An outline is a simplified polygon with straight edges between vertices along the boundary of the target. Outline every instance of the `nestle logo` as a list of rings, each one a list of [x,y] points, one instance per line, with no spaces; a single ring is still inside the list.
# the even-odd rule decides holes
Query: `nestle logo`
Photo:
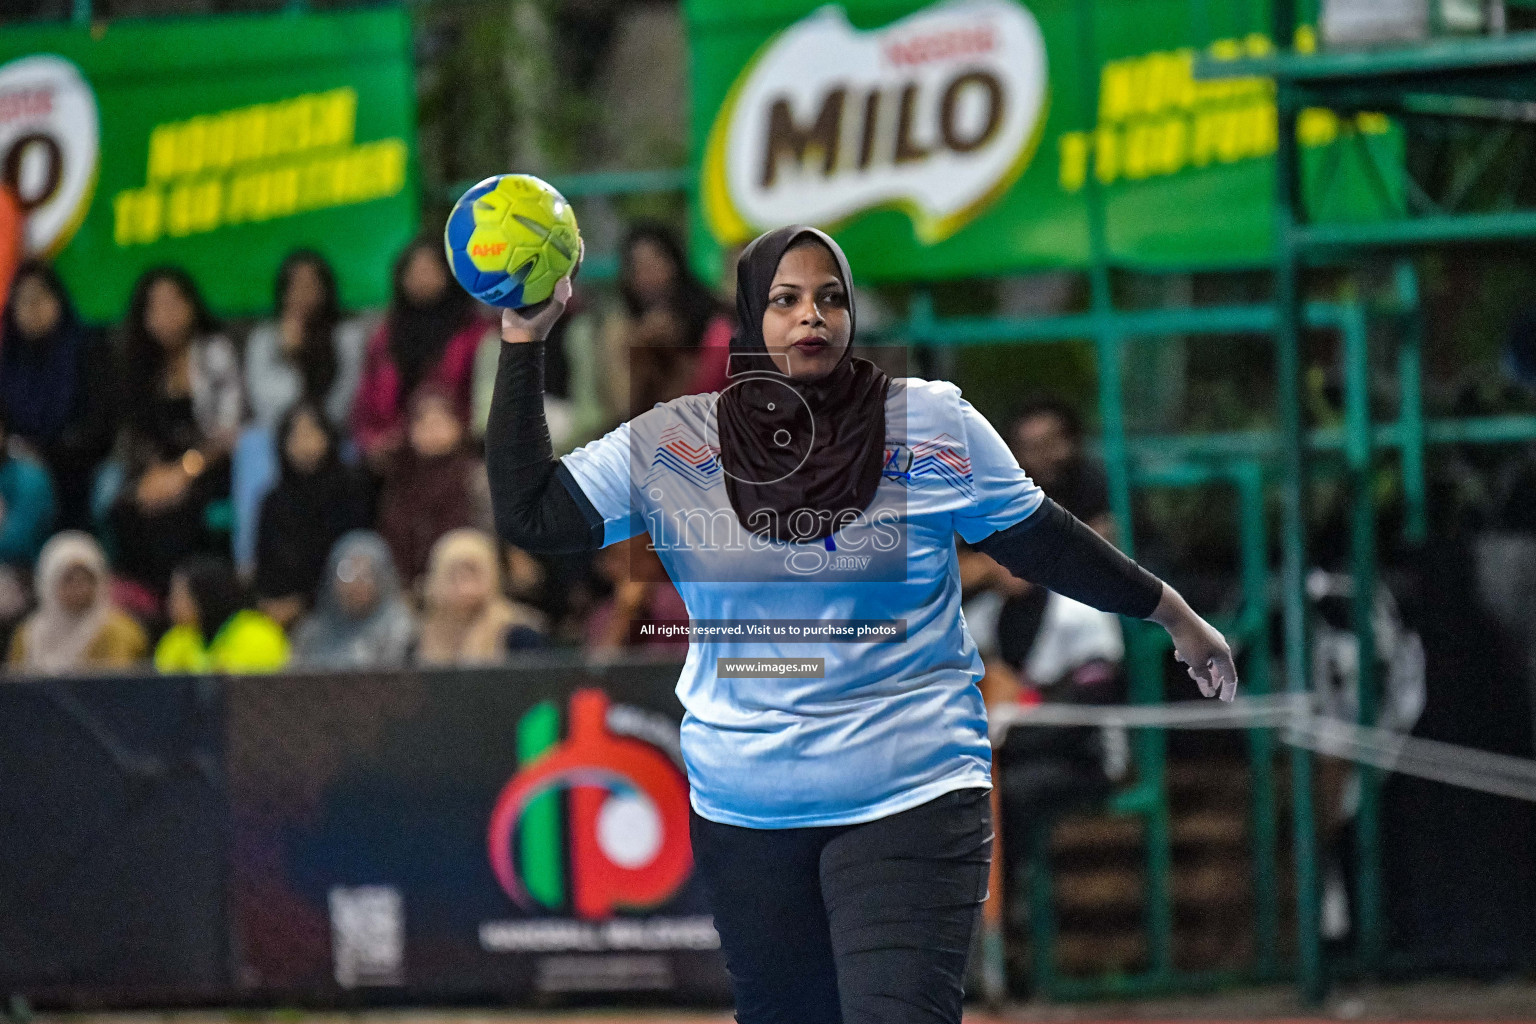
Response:
[[[886,60],[897,66],[912,66],[939,60],[950,60],[994,52],[998,45],[996,31],[990,24],[974,27],[959,28],[887,42],[882,49]]]
[[[0,92],[0,123],[5,123],[22,118],[41,117],[52,113],[54,106],[54,89],[50,86],[45,87],[27,88]]]

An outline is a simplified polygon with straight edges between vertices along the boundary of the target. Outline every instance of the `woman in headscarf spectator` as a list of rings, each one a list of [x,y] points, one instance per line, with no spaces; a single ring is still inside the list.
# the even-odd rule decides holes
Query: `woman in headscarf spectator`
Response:
[[[411,402],[407,444],[387,474],[379,504],[379,531],[389,544],[402,578],[413,586],[425,568],[432,546],[448,531],[461,526],[492,530],[488,485],[482,461],[467,449],[464,426],[448,396],[432,387],[423,386]]]
[[[423,238],[412,243],[395,264],[391,305],[384,323],[368,342],[360,384],[352,414],[353,437],[366,461],[379,473],[404,444],[405,420],[411,397],[425,384],[449,396],[459,420],[469,423],[476,350],[489,327],[480,317],[474,300],[452,278],[440,240]]]
[[[322,254],[303,248],[288,255],[278,269],[275,285],[275,319],[256,325],[247,339],[245,349],[245,381],[254,423],[272,429],[295,402],[303,398],[321,406],[329,423],[340,431],[348,425],[360,375],[365,335],[360,323],[343,317],[334,272]]]
[[[92,475],[111,448],[115,430],[116,398],[113,388],[113,365],[104,341],[80,321],[65,287],[52,266],[40,261],[27,261],[17,271],[0,330],[0,408],[14,436],[25,441],[45,463],[53,477],[59,505],[59,525],[64,528],[84,528],[90,524],[89,503]]]
[[[491,664],[505,661],[509,650],[542,645],[545,632],[543,617],[536,610],[508,600],[502,592],[496,544],[488,533],[471,529],[457,529],[443,536],[433,547],[425,586],[423,622],[415,662],[424,666]]]
[[[13,672],[36,676],[57,676],[107,669],[127,669],[147,659],[149,641],[139,623],[114,605],[110,593],[110,579],[105,556],[96,540],[84,532],[71,530],[56,534],[44,546],[38,560],[34,583],[40,606],[13,635],[7,661]]]
[[[639,414],[656,404],[686,394],[720,390],[725,386],[732,324],[721,301],[690,270],[681,245],[670,230],[657,223],[640,223],[630,230],[621,249],[620,283],[624,315],[610,319],[605,331],[605,344],[615,386],[629,379],[628,407],[616,406],[621,418]]]
[[[31,569],[52,530],[55,519],[56,504],[53,485],[46,468],[12,442],[8,422],[0,416],[0,567],[24,574]],[[0,617],[5,617],[4,600],[0,598]]]
[[[384,669],[405,666],[416,635],[416,624],[385,541],[374,531],[355,530],[340,538],[330,553],[315,610],[300,623],[293,641],[293,667],[303,669]]]
[[[337,540],[350,531],[363,528],[372,523],[372,485],[365,473],[341,463],[335,430],[319,405],[310,399],[300,399],[281,421],[277,434],[281,447],[281,478],[264,500],[260,510],[254,589],[260,609],[286,628],[311,606],[326,558]]]
[[[233,458],[232,496],[236,507],[233,542],[238,566],[248,572],[255,560],[256,524],[260,502],[277,482],[280,461],[274,434],[284,413],[301,398],[320,406],[339,435],[347,431],[360,376],[366,333],[360,320],[343,318],[334,272],[324,257],[314,250],[302,249],[290,253],[279,267],[275,283],[275,318],[258,324],[246,338],[243,373],[253,421],[243,430]]]
[[[290,656],[287,640],[280,626],[261,612],[249,608],[231,564],[222,557],[196,554],[178,566],[171,577],[168,608],[173,625],[158,642],[154,656],[155,668],[162,673],[253,673],[277,671],[286,665]]]
[[[124,339],[124,379],[128,396],[121,443],[126,478],[112,505],[110,519],[118,565],[124,575],[158,593],[162,591],[174,566],[192,552],[213,550],[217,544],[208,523],[208,506],[230,496],[230,456],[242,417],[244,405],[240,367],[235,347],[218,329],[191,277],[177,267],[146,271],[134,289]]]
[[[647,546],[648,535],[643,534],[599,550],[594,565],[598,576],[612,586],[612,594],[594,607],[585,624],[585,641],[589,653],[610,652],[627,647],[641,647],[651,650],[688,650],[687,636],[666,636],[642,637],[636,633],[636,624],[657,621],[687,621],[689,616],[686,606],[654,551]]]

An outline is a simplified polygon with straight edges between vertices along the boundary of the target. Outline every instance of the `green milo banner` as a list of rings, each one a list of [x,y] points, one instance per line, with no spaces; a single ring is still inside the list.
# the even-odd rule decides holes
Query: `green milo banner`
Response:
[[[692,236],[704,253],[734,246],[771,227],[800,220],[833,230],[863,278],[890,282],[1085,266],[1091,256],[1085,187],[1092,172],[1104,188],[1108,255],[1118,264],[1154,270],[1228,267],[1265,262],[1271,255],[1276,136],[1275,83],[1259,77],[1197,82],[1192,73],[1197,56],[1231,59],[1270,53],[1265,4],[1225,5],[1176,0],[1101,0],[1086,7],[1093,22],[1085,34],[1077,0],[855,0],[819,5],[809,0],[685,0],[692,54],[693,136],[701,183]],[[1361,114],[1345,122],[1325,110],[1308,110],[1299,127],[1314,215],[1340,220],[1388,216],[1399,201],[1400,134],[1382,115]],[[1313,38],[1304,32],[1295,44],[1305,50]]]
[[[217,312],[247,315],[270,308],[274,273],[284,254],[301,245],[320,250],[335,264],[344,304],[376,305],[386,298],[391,260],[417,226],[414,144],[414,97],[409,22],[402,9],[347,14],[121,22],[86,28],[51,26],[0,30],[0,173],[22,207],[27,250],[54,258],[86,318],[103,322],[122,317],[135,278],[148,267],[175,263],[191,271]]]

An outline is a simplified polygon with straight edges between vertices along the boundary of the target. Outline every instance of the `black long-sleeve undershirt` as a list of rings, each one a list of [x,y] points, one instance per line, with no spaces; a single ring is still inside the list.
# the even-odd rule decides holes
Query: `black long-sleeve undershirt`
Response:
[[[485,458],[497,531],[502,540],[534,553],[567,553],[601,548],[605,529],[602,518],[563,463],[555,458],[544,412],[544,341],[516,344],[502,343],[485,438]]]
[[[1025,519],[970,546],[991,557],[1014,575],[1099,610],[1144,619],[1151,615],[1161,600],[1163,583],[1054,501],[1049,498]]]
[[[605,533],[602,518],[563,463],[554,457],[543,405],[544,342],[502,345],[486,433],[486,461],[497,531],[503,540],[534,553],[565,553],[601,548]],[[1027,518],[972,545],[996,560],[1015,575],[1098,609],[1144,619],[1151,614],[1161,599],[1162,583],[1049,498]]]

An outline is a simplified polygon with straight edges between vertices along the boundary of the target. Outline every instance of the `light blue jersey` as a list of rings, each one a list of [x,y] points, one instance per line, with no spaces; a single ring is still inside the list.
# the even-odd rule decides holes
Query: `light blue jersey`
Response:
[[[685,710],[681,736],[694,810],[712,821],[757,828],[839,825],[875,820],[919,805],[951,790],[991,786],[991,752],[981,691],[982,661],[961,614],[955,532],[972,543],[1030,516],[1044,499],[995,430],[948,381],[893,379],[887,403],[886,469],[865,516],[822,541],[790,545],[745,531],[731,508],[720,463],[714,394],[688,396],[658,405],[562,460],[605,521],[605,546],[646,531],[695,623],[755,623],[773,620],[905,620],[905,641],[817,643],[693,637],[676,691]],[[720,658],[824,658],[824,678],[720,678]]]

